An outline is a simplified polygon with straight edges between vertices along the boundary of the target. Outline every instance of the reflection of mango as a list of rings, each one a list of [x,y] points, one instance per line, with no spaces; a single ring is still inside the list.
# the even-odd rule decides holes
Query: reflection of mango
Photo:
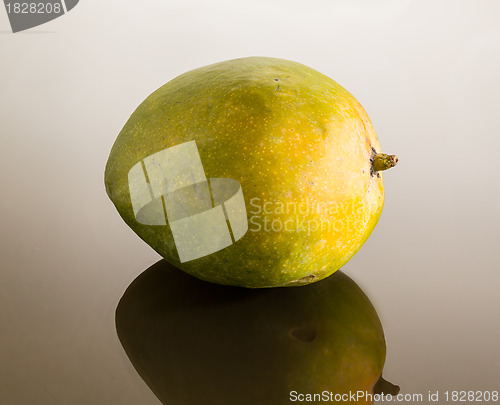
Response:
[[[255,57],[228,61],[193,70],[174,79],[149,96],[132,115],[120,133],[112,149],[106,166],[105,179],[107,193],[128,225],[145,241],[169,262],[199,278],[217,283],[250,287],[265,287],[308,284],[326,277],[346,263],[361,247],[370,235],[380,217],[384,199],[381,171],[394,165],[397,158],[382,154],[379,142],[368,116],[357,100],[341,86],[326,76],[301,64],[280,59]],[[129,171],[146,158],[159,152],[194,140],[207,178],[229,178],[239,182],[245,200],[249,230],[233,243],[222,249],[195,260],[181,262],[172,234],[171,226],[150,226],[139,223],[134,214],[128,182]],[[193,211],[198,202],[193,199],[183,202],[187,211]],[[169,170],[170,182],[178,182],[175,170]],[[221,238],[221,230],[213,228],[213,238]],[[190,231],[185,236],[186,241],[198,237]],[[145,185],[143,200],[148,200],[150,192]],[[153,177],[154,182],[164,184],[169,182]],[[156,211],[163,216],[160,200]],[[182,167],[181,174],[185,175],[188,169]]]
[[[171,405],[257,405],[277,405],[290,403],[290,392],[305,393],[320,393],[327,391],[337,394],[360,391],[373,393],[375,383],[392,391],[395,387],[381,379],[385,356],[385,344],[383,330],[376,312],[367,297],[354,282],[339,271],[321,282],[297,288],[250,289],[222,286],[201,281],[178,270],[164,261],[160,261],[139,276],[128,288],[118,306],[116,313],[116,324],[119,337],[135,368],[162,402]],[[371,402],[360,400],[360,404]]]

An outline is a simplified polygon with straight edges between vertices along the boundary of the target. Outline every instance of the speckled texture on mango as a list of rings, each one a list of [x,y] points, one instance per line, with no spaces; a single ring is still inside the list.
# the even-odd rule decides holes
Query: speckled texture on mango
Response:
[[[381,214],[384,198],[382,176],[373,176],[370,169],[373,150],[381,152],[377,136],[365,111],[353,96],[330,78],[301,64],[274,58],[252,57],[223,62],[193,70],[174,79],[150,95],[134,112],[120,133],[111,151],[105,173],[106,191],[124,220],[139,236],[168,261],[190,274],[215,283],[252,287],[265,287],[306,284],[320,280],[345,264],[362,246],[373,230]],[[249,230],[239,241],[220,251],[192,261],[180,263],[169,226],[148,226],[139,224],[134,218],[128,186],[128,173],[131,167],[146,157],[159,151],[192,140],[196,142],[207,177],[236,179],[242,186],[249,222]],[[268,231],[264,230],[264,221],[276,225]],[[303,224],[318,224],[317,229],[306,229]]]

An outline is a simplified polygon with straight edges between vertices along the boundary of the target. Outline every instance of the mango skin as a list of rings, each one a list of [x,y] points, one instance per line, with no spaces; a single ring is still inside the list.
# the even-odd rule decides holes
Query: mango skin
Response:
[[[116,326],[119,338],[127,354],[137,371],[162,403],[176,405],[198,405],[202,403],[217,405],[273,405],[290,404],[290,391],[301,393],[319,393],[327,391],[337,394],[361,391],[371,393],[383,370],[386,352],[383,329],[376,311],[362,290],[348,277],[340,271],[320,282],[297,288],[252,289],[223,286],[205,282],[186,274],[162,259],[135,279],[121,298],[116,311]],[[360,400],[356,404],[368,404],[373,402]]]
[[[123,219],[137,234],[166,260],[190,274],[215,283],[248,287],[296,286],[319,281],[343,266],[363,245],[375,227],[381,215],[384,199],[382,176],[371,172],[371,161],[374,151],[381,152],[379,142],[366,112],[352,95],[330,78],[302,64],[275,58],[251,57],[222,62],[190,71],[172,80],[149,96],[134,112],[120,133],[111,151],[105,170],[106,191]],[[169,226],[143,226],[135,220],[130,199],[127,176],[131,167],[144,158],[166,148],[192,140],[196,141],[207,177],[236,179],[242,186],[249,222],[249,230],[239,241],[220,251],[192,261],[180,263]],[[263,220],[281,222],[282,231],[264,231]],[[304,223],[319,224],[318,230],[307,230]],[[265,202],[272,208],[273,212],[262,216]],[[287,208],[285,213],[280,212],[276,202]],[[290,225],[295,231],[285,230],[284,224]]]

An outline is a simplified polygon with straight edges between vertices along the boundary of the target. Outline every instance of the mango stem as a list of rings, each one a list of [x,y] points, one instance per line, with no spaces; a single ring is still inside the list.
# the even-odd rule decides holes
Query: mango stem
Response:
[[[373,389],[373,393],[376,394],[383,394],[387,395],[388,394],[393,395],[393,396],[398,394],[400,390],[400,387],[391,383],[387,381],[381,376],[380,376],[379,380],[378,380]]]
[[[372,159],[372,167],[374,172],[383,171],[389,169],[393,167],[398,163],[398,159],[396,155],[389,155],[381,153],[375,153]]]

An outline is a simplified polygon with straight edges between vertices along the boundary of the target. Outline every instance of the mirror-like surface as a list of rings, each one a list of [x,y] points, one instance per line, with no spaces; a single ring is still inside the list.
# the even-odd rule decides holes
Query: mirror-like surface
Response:
[[[163,404],[235,404],[289,404],[294,397],[301,398],[312,393],[335,399],[349,398],[350,394],[360,392],[358,403],[371,405],[375,394],[380,394],[383,383],[382,374],[386,350],[383,329],[376,311],[362,290],[348,277],[340,271],[320,282],[299,288],[250,289],[217,285],[205,282],[188,275],[162,260],[143,272],[127,289],[118,306],[116,313],[116,325],[119,338],[134,367]],[[386,382],[382,393],[398,394],[399,388]]]

